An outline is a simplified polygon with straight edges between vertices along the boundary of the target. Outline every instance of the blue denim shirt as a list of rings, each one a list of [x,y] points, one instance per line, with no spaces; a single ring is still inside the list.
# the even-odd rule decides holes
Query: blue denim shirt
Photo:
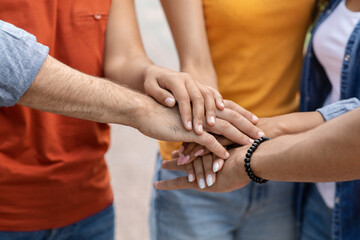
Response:
[[[311,39],[304,61],[301,86],[301,103],[300,107],[301,111],[312,111],[316,110],[320,112],[326,121],[343,114],[360,106],[360,67],[360,21],[355,28],[347,44],[344,57],[341,75],[340,101],[334,103],[323,107],[324,102],[331,90],[331,84],[323,68],[316,57],[313,50],[313,39]],[[351,240],[360,239],[360,181],[336,182],[335,205],[333,212],[332,231],[332,240]],[[313,29],[313,34],[319,27],[324,21],[335,9],[342,0],[332,0],[319,18]],[[297,211],[299,218],[299,223],[301,228],[301,220],[302,202],[304,194],[306,190],[306,184],[300,184],[299,188],[300,197],[298,198]]]
[[[49,50],[48,48],[38,43],[35,37],[23,30],[16,27],[15,26],[0,20],[0,97],[0,107],[14,105],[23,95],[31,85],[46,58]]]

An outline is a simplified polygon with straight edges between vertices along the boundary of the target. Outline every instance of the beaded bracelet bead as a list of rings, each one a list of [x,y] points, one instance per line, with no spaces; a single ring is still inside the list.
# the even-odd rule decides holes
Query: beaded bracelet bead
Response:
[[[245,170],[250,179],[255,182],[261,184],[268,182],[268,180],[264,179],[261,178],[256,176],[251,169],[250,164],[251,157],[252,155],[260,144],[268,140],[270,140],[270,138],[266,137],[262,137],[256,140],[255,140],[251,147],[249,148],[246,154],[246,156],[244,160],[244,164]]]

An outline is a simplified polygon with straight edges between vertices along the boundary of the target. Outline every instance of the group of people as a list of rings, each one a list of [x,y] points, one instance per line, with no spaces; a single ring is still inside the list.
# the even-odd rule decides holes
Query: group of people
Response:
[[[317,240],[360,239],[360,184],[359,163],[360,149],[356,135],[360,132],[360,100],[360,0],[301,1],[265,0],[203,0],[161,1],[177,47],[180,63],[180,72],[156,66],[145,54],[137,24],[134,0],[72,0],[14,1],[0,0],[0,144],[0,239],[66,239],[107,240],[114,239],[114,219],[113,198],[104,155],[109,145],[109,123],[128,125],[151,137],[161,140],[155,175],[154,189],[151,201],[150,226],[152,240],[284,239]],[[311,38],[304,55],[305,36],[311,26]]]

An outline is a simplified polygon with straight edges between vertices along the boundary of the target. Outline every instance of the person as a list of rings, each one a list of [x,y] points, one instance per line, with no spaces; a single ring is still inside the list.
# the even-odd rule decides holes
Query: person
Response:
[[[260,176],[265,179],[276,181],[307,182],[316,182],[347,181],[360,179],[359,171],[360,167],[359,162],[357,158],[360,153],[360,149],[356,140],[358,132],[360,134],[360,108],[359,107],[316,127],[308,131],[296,134],[286,134],[262,143],[254,152],[251,158],[251,167],[256,175]],[[187,177],[181,177],[169,180],[155,182],[154,185],[157,189],[167,190],[193,188],[200,191],[219,192],[226,192],[246,186],[251,181],[244,169],[244,159],[250,145],[231,149],[231,157],[227,159],[222,170],[217,175],[217,182],[212,186],[201,190],[196,183],[187,181]],[[184,165],[177,165],[177,159],[169,161],[164,161],[161,166],[166,169],[185,171]],[[357,99],[352,99],[347,102],[351,104],[360,103]],[[355,220],[360,217],[353,216],[353,228],[357,227]],[[322,219],[315,219],[318,221]]]
[[[360,232],[357,224],[360,220],[358,209],[359,176],[354,173],[358,170],[357,156],[359,147],[356,140],[352,143],[346,134],[355,135],[358,128],[356,114],[360,111],[355,109],[353,114],[346,114],[353,117],[340,117],[307,133],[281,138],[280,142],[286,147],[287,160],[279,167],[281,171],[288,171],[293,176],[287,179],[277,175],[273,180],[291,180],[320,182],[312,184],[300,184],[297,208],[299,219],[299,239],[356,239],[360,237]],[[286,129],[285,134],[303,132],[298,126],[305,128],[308,124],[313,124],[311,128],[321,124],[317,115],[321,114],[323,120],[328,121],[360,106],[359,75],[357,68],[359,59],[360,0],[336,0],[329,3],[314,27],[311,41],[304,61],[301,95],[301,111],[312,111],[317,109],[317,112],[299,113],[295,116],[286,116],[276,117],[267,124],[269,128]],[[302,139],[293,144],[282,142],[298,138]],[[257,173],[263,177],[269,177],[262,170]],[[317,118],[302,118],[309,113]],[[266,149],[271,155],[275,150]],[[322,182],[338,181],[335,183],[322,183]],[[274,174],[281,173],[274,170]],[[310,138],[304,138],[300,136],[307,136]],[[275,163],[269,160],[269,164]],[[309,139],[314,137],[314,141]]]
[[[229,113],[237,111],[225,107],[218,113],[224,117],[210,126],[204,126],[204,131],[195,133],[184,130],[177,107],[170,109],[161,106],[148,97],[101,78],[89,75],[102,76],[102,61],[105,32],[110,1],[53,1],[35,4],[31,1],[1,1],[0,15],[2,20],[12,23],[35,35],[40,42],[50,48],[37,43],[35,37],[5,22],[0,22],[0,40],[3,51],[0,57],[1,85],[0,132],[3,139],[0,144],[1,154],[1,169],[0,188],[3,193],[0,198],[0,210],[3,216],[0,220],[0,239],[36,239],[54,236],[69,239],[114,239],[114,215],[112,203],[113,199],[104,155],[109,145],[109,126],[103,123],[110,122],[128,125],[138,128],[142,133],[155,138],[171,141],[185,140],[196,141],[207,146],[227,159],[228,153],[207,131],[222,133],[223,124],[232,125],[229,129],[236,130],[223,134],[235,140],[246,136],[227,121]],[[141,72],[143,79],[151,73],[153,78],[169,78],[160,68],[148,74]],[[133,8],[133,1],[113,1],[111,7],[122,7]],[[254,132],[259,130],[250,123],[247,130]],[[127,75],[123,74],[124,80],[128,80]],[[247,112],[249,118],[253,115]]]
[[[181,71],[188,73],[199,82],[219,89],[224,99],[230,99],[261,118],[298,111],[298,99],[297,94],[300,75],[305,34],[311,22],[315,1],[311,0],[298,2],[280,1],[270,4],[265,4],[261,1],[237,1],[233,0],[219,1],[202,1],[198,0],[170,1],[163,0],[162,4],[172,31],[179,55]],[[251,183],[245,188],[225,194],[211,194],[189,190],[165,192],[154,189],[151,203],[150,226],[152,240],[171,239],[265,239],[268,235],[276,239],[295,239],[295,223],[294,212],[292,208],[294,184],[273,182],[262,187]],[[215,164],[219,161],[216,156],[205,155],[200,159],[195,160],[193,165],[187,165],[189,182],[195,181],[203,189],[215,183],[218,169]],[[183,176],[183,172],[172,172],[161,168],[161,161],[171,159],[171,153],[180,148],[181,143],[172,143],[160,142],[160,152],[155,171],[155,180],[165,180]],[[180,164],[191,161],[202,153],[200,148],[198,152],[184,151],[178,160]],[[256,138],[263,136],[261,131]],[[200,169],[203,174],[196,174]]]

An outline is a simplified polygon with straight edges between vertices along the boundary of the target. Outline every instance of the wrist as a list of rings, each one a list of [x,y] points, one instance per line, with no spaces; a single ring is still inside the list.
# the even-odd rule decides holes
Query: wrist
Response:
[[[207,64],[203,65],[193,64],[187,64],[183,66],[181,66],[180,70],[181,72],[185,72],[190,74],[194,77],[196,81],[202,84],[213,87],[213,88],[218,89],[217,80],[217,76],[215,71],[212,65]]]

